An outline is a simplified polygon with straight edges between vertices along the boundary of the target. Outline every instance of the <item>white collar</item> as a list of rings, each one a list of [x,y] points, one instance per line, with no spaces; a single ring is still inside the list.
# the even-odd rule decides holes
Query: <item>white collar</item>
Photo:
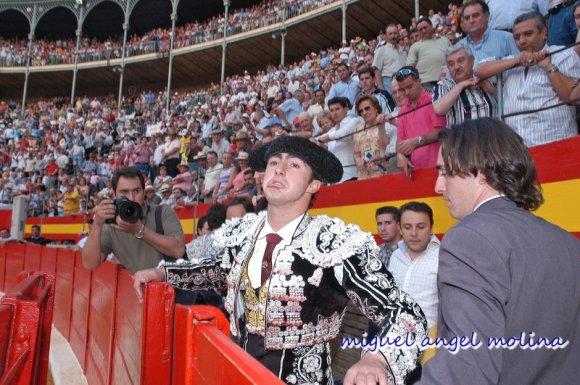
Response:
[[[275,233],[279,235],[286,243],[291,243],[292,239],[297,228],[305,214],[305,213],[300,215],[285,225],[278,231],[274,231],[266,218],[266,220],[262,229],[259,234],[258,239],[265,238],[267,234]]]
[[[474,212],[482,205],[487,202],[497,198],[503,197],[506,195],[502,194],[496,194],[498,195],[494,195],[486,199],[481,202],[474,208],[473,212]]]

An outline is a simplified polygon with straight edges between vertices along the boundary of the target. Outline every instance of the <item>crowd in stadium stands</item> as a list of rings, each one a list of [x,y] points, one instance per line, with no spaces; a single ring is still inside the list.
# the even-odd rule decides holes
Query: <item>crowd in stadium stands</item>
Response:
[[[447,14],[429,11],[429,16],[412,21],[410,27],[390,24],[374,39],[355,38],[342,44],[305,55],[301,61],[284,66],[269,66],[253,75],[247,72],[228,77],[223,85],[213,84],[203,91],[171,93],[143,90],[139,95],[125,99],[119,108],[114,96],[100,97],[80,96],[72,105],[63,98],[41,99],[29,103],[23,115],[16,101],[0,102],[0,202],[9,203],[19,194],[29,195],[30,214],[55,216],[87,213],[104,197],[112,197],[111,176],[118,167],[135,166],[147,177],[146,193],[148,202],[169,204],[176,209],[202,202],[216,202],[241,197],[261,202],[260,176],[248,168],[248,156],[256,147],[281,135],[292,135],[306,137],[335,153],[342,162],[347,179],[368,178],[403,170],[410,174],[416,168],[433,166],[438,147],[437,132],[452,123],[483,116],[498,116],[494,81],[473,80],[478,71],[493,74],[503,71],[503,60],[486,61],[481,50],[506,50],[506,54],[495,55],[494,60],[510,55],[526,61],[516,63],[530,71],[534,81],[549,92],[542,95],[548,105],[571,100],[559,87],[550,85],[553,78],[571,85],[580,77],[579,57],[573,49],[553,55],[551,63],[543,52],[542,27],[533,15],[516,22],[515,36],[522,26],[538,30],[533,49],[522,49],[509,32],[489,30],[487,8],[484,2],[470,1],[464,8],[451,4]],[[506,121],[532,146],[577,134],[574,107],[563,105],[561,113],[548,112],[540,117],[557,132],[527,135],[518,117]],[[501,47],[488,47],[486,37],[493,33],[506,41]],[[437,62],[445,70],[432,81],[427,70]],[[517,67],[509,73],[508,84],[514,88],[519,75]],[[576,19],[580,24],[580,7],[575,5]],[[556,123],[571,116],[564,124]]]
[[[310,0],[306,1],[290,0],[285,1],[285,11],[282,0],[275,0],[262,3],[251,7],[234,10],[228,17],[228,36],[245,32],[280,22],[285,18],[288,19],[332,3],[334,0]],[[203,21],[197,21],[176,27],[174,48],[181,48],[219,39],[223,36],[224,24],[224,15],[219,15]],[[30,65],[37,66],[56,64],[73,64],[76,45],[76,38],[51,41],[40,38],[33,41],[30,58]],[[129,37],[126,47],[126,56],[133,56],[154,53],[168,53],[170,46],[171,29],[157,28],[141,36],[134,35]],[[103,41],[86,37],[82,38],[78,54],[78,62],[86,62],[122,58],[123,40],[121,36]],[[28,54],[28,38],[22,38],[4,39],[0,37],[0,66],[26,66]]]

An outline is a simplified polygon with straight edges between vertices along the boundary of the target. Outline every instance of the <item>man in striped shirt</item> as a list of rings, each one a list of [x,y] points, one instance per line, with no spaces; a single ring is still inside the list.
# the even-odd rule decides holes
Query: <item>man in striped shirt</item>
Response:
[[[520,52],[518,56],[482,63],[475,70],[477,77],[484,78],[500,74],[504,83],[503,95],[504,103],[504,113],[511,114],[548,107],[559,106],[541,111],[519,114],[506,118],[505,121],[523,138],[525,145],[529,147],[559,140],[577,135],[576,111],[574,106],[563,104],[570,102],[570,95],[576,79],[580,78],[580,59],[572,48],[559,52],[554,52],[558,47],[546,45],[547,31],[544,19],[539,13],[532,12],[518,16],[514,24],[513,35]]]
[[[474,76],[473,72],[474,62],[474,55],[469,47],[460,45],[454,45],[447,50],[446,61],[451,79],[444,79],[439,81],[433,92],[433,109],[438,116],[446,115],[447,125],[462,123],[464,120],[484,117],[494,117],[497,113],[497,103],[494,95],[495,87],[487,80],[481,80]]]

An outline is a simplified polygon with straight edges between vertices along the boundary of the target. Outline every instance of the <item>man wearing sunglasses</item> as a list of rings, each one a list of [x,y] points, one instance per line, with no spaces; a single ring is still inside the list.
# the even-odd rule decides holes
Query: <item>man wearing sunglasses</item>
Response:
[[[404,171],[409,177],[413,168],[421,168],[432,167],[436,166],[437,153],[439,149],[438,136],[439,131],[446,127],[446,117],[436,115],[431,102],[432,95],[424,91],[421,84],[421,79],[416,68],[411,66],[405,66],[395,73],[395,77],[400,91],[404,93],[408,100],[398,113],[397,151],[397,166]]]

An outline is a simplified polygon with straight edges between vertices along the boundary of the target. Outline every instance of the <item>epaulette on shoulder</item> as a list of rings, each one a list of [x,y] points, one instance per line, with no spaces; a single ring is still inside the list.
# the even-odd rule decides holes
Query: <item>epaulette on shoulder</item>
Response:
[[[214,231],[214,236],[217,243],[224,247],[229,247],[239,245],[243,240],[254,232],[256,227],[265,219],[265,212],[263,212],[258,214],[250,213],[241,218],[233,218],[228,220],[218,229]]]
[[[331,218],[324,215],[314,217],[306,232],[303,240],[305,249],[313,256],[311,262],[322,267],[328,267],[338,265],[345,259],[357,254],[372,252],[377,253],[378,249],[373,237],[370,233],[362,231],[359,226],[352,224],[345,224],[340,218]]]

